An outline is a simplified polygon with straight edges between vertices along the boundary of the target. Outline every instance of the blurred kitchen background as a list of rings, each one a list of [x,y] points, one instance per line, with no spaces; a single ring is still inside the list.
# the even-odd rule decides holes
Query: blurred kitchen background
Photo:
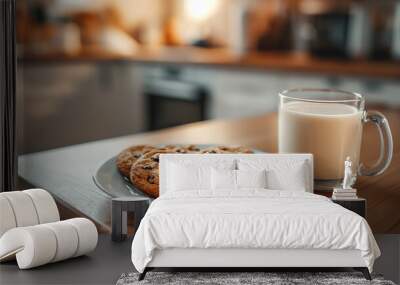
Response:
[[[163,128],[203,120],[254,116],[277,110],[278,92],[284,89],[307,87],[333,88],[359,92],[366,96],[367,106],[400,111],[400,1],[346,0],[339,1],[317,0],[27,0],[18,0],[17,5],[18,67],[19,153],[30,153],[75,144]]]

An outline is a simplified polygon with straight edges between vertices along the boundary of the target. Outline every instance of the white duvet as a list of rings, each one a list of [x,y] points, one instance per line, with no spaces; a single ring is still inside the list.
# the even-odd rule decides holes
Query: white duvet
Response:
[[[231,192],[221,193],[218,197],[204,193],[200,196],[197,191],[174,192],[165,194],[153,202],[140,224],[132,244],[132,261],[136,269],[141,273],[152,258],[155,249],[175,248],[237,248],[312,249],[359,249],[367,267],[372,271],[374,260],[381,254],[367,222],[360,216],[332,202],[327,198],[322,196],[304,192],[249,189]]]

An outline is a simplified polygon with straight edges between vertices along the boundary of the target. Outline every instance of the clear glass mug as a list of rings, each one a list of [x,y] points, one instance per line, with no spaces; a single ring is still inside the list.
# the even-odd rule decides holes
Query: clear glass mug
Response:
[[[295,89],[284,91],[279,94],[280,99],[278,127],[279,153],[312,153],[314,157],[314,188],[320,190],[330,190],[341,185],[344,175],[344,162],[348,156],[352,162],[352,185],[356,180],[357,175],[366,176],[374,176],[383,173],[391,162],[393,151],[393,144],[391,132],[387,119],[379,112],[365,110],[365,101],[363,96],[356,93],[326,89]],[[359,162],[362,137],[363,123],[373,122],[379,131],[380,147],[380,154],[377,162],[370,169]]]

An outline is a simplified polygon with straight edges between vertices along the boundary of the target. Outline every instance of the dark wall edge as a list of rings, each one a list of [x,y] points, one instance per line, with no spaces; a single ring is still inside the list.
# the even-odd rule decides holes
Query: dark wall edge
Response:
[[[16,130],[16,43],[15,0],[0,0],[0,128],[1,132],[0,149],[0,192],[5,191],[11,191],[16,190],[17,170]]]

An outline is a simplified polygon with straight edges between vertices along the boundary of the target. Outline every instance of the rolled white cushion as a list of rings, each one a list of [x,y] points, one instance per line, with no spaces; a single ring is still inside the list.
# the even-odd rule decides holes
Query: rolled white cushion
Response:
[[[4,192],[0,194],[0,195],[4,197],[9,201],[14,213],[17,227],[23,227],[28,226],[35,225],[39,223],[38,216],[33,202],[29,195],[21,191],[15,191],[11,192]]]
[[[73,218],[75,219],[66,220],[65,222],[70,224],[77,230],[78,236],[78,247],[74,255],[74,257],[82,255],[94,250],[97,245],[98,239],[98,233],[94,223],[87,219],[83,218]]]
[[[0,238],[0,261],[4,258],[9,258],[16,254],[17,263],[20,269],[26,269],[42,265],[51,262],[55,255],[57,246],[56,238],[52,230],[42,225],[35,225],[37,226],[21,227],[15,228],[8,231]]]
[[[8,230],[15,227],[27,226],[58,221],[61,219],[55,202],[51,195],[46,191],[42,189],[28,189],[30,190],[8,192],[0,193],[0,218],[0,237]]]
[[[90,220],[82,218],[76,218],[63,221],[26,227],[20,227],[9,230],[0,238],[0,261],[8,260],[15,255],[20,269],[26,269],[36,267],[47,263],[54,262],[85,254],[91,251],[96,247],[98,239],[97,229],[94,224]]]
[[[0,237],[6,232],[10,229],[17,227],[15,218],[12,207],[11,206],[9,201],[4,196],[0,195]]]
[[[29,195],[33,202],[36,209],[37,215],[38,215],[39,223],[40,224],[55,222],[60,220],[59,212],[55,202],[52,196],[46,191],[42,189],[29,189],[22,192]]]
[[[51,262],[55,262],[69,258],[74,256],[78,248],[78,244],[79,240],[78,233],[72,226],[71,224],[65,221],[60,221],[62,222],[57,222],[45,224],[43,226],[48,228],[54,233],[56,237],[57,245],[56,252]]]

